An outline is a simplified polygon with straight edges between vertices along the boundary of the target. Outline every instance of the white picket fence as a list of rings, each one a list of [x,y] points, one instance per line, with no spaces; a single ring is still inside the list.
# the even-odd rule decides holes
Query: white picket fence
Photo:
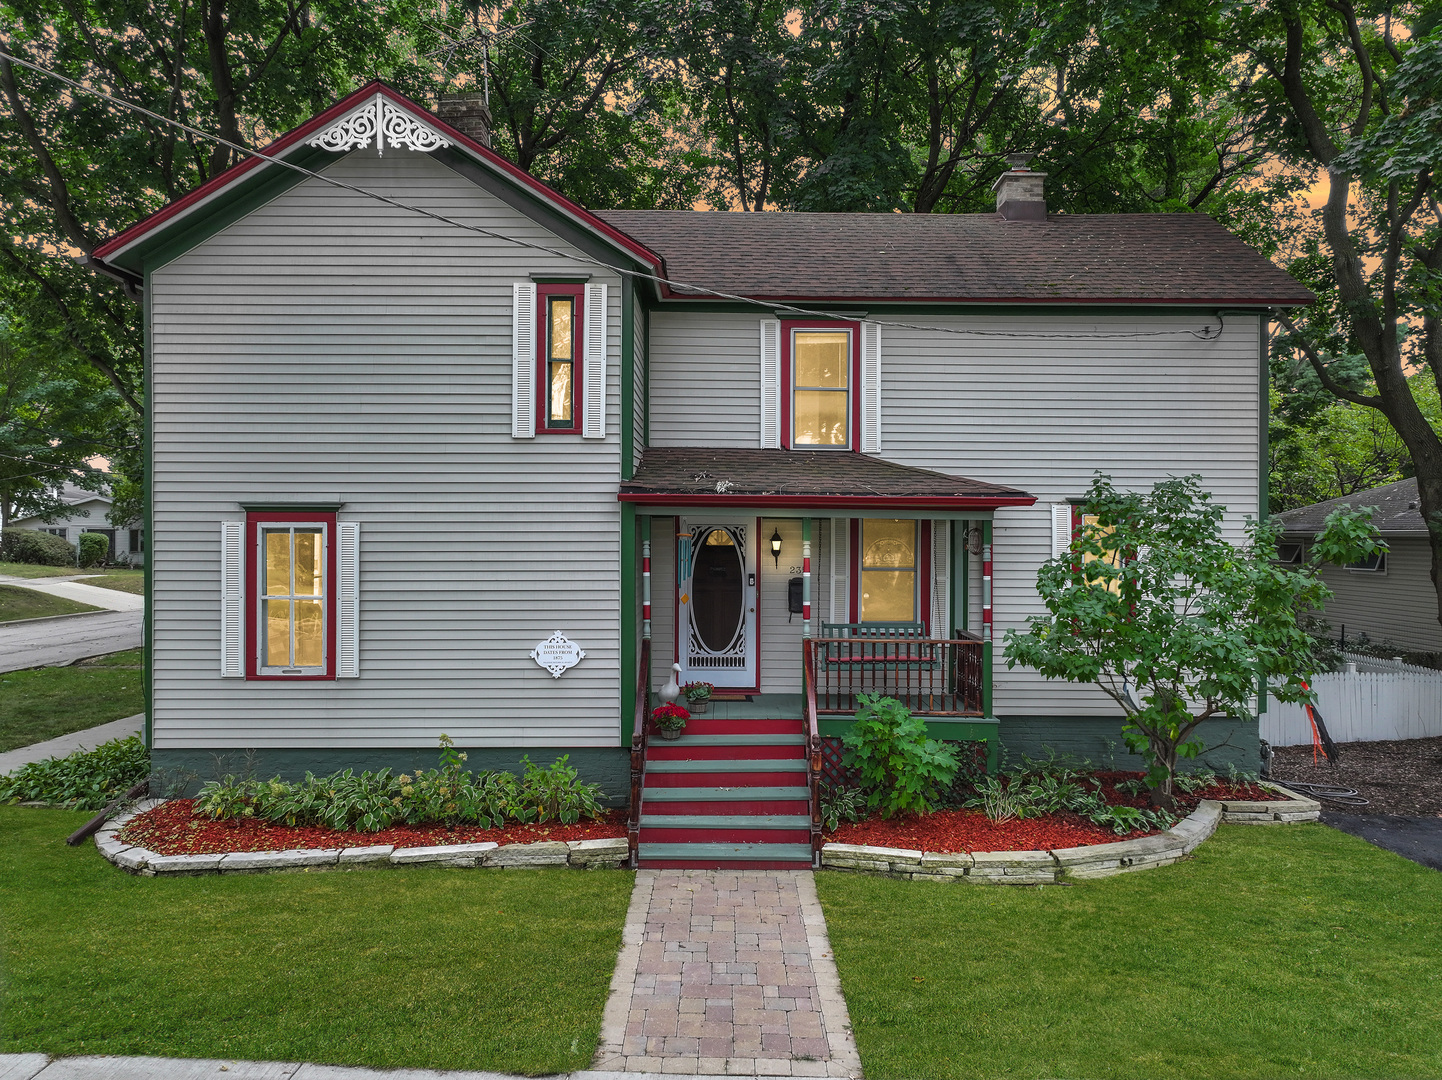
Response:
[[[1409,667],[1401,672],[1341,672],[1316,675],[1311,685],[1317,694],[1317,708],[1333,740],[1338,743],[1411,739],[1442,736],[1442,671]],[[1275,746],[1311,744],[1313,730],[1302,706],[1269,701],[1267,712],[1260,716],[1260,736]]]

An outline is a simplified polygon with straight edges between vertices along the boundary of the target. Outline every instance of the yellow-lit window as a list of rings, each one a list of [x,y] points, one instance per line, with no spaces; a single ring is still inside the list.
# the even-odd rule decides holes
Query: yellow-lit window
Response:
[[[324,671],[326,664],[326,605],[328,597],[326,577],[326,529],[320,525],[263,525],[258,532],[262,565],[261,668],[272,674],[312,674]]]
[[[796,447],[825,447],[848,448],[850,444],[852,334],[850,330],[828,330],[792,329],[791,334],[791,446]]]
[[[860,563],[860,622],[917,622],[917,579],[918,524],[915,520],[864,519],[861,524]]]
[[[1080,533],[1091,535],[1105,550],[1101,556],[1089,553],[1082,554],[1083,566],[1098,560],[1116,568],[1121,565],[1120,552],[1114,548],[1105,548],[1105,538],[1111,535],[1115,530],[1114,526],[1099,526],[1098,516],[1074,511],[1074,528]],[[1103,582],[1108,591],[1120,593],[1120,579],[1112,578]],[[1103,584],[1102,580],[1098,579],[1092,584]]]
[[[568,295],[546,297],[545,371],[546,427],[569,429],[575,427],[574,413],[575,409],[574,375],[575,367],[575,298]]]

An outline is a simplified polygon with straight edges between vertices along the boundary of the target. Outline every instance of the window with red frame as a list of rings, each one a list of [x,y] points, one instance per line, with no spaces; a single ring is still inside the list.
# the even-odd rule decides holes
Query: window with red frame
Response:
[[[784,446],[795,449],[855,449],[859,424],[859,323],[833,320],[788,321],[782,321],[781,358],[784,384],[782,396]]]
[[[537,433],[577,434],[581,432],[582,373],[581,352],[584,288],[583,284],[542,284],[537,286],[537,355],[538,368]]]
[[[247,595],[254,598],[249,620],[247,648],[249,678],[328,679],[335,678],[336,515],[323,513],[298,516],[274,513],[249,513],[247,520]]]

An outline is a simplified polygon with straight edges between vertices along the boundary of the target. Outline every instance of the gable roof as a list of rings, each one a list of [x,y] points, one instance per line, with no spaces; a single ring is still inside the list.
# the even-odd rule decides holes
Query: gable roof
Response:
[[[605,210],[597,214],[663,257],[668,278],[753,298],[777,300],[875,300],[1010,303],[1198,304],[1248,306],[1293,306],[1313,303],[1313,293],[1205,214],[1051,215],[1044,221],[1006,221],[996,214],[922,214]],[[687,297],[679,287],[667,295]]]
[[[1033,505],[1035,497],[1019,489],[954,476],[847,451],[829,451],[688,447],[647,447],[632,478],[620,484],[620,501],[664,505],[719,505],[872,508],[882,513],[887,507],[922,509],[978,509]]]
[[[1411,478],[1353,494],[1275,514],[1274,519],[1283,524],[1287,535],[1304,534],[1309,537],[1320,530],[1327,516],[1338,507],[1376,507],[1372,520],[1383,536],[1426,537],[1428,533],[1420,508],[1417,479]]]
[[[374,80],[275,140],[258,151],[285,162],[303,154],[311,137],[379,97],[439,134],[456,149],[624,255],[653,271],[661,269],[659,257],[579,205],[567,199],[498,154],[469,138],[423,107],[383,83]],[[183,196],[104,242],[91,255],[92,260],[108,266],[135,271],[134,253],[181,231],[188,222],[234,197],[240,187],[262,175],[285,171],[298,179],[303,176],[282,164],[248,155],[239,162]],[[319,172],[326,162],[312,164],[305,166]]]

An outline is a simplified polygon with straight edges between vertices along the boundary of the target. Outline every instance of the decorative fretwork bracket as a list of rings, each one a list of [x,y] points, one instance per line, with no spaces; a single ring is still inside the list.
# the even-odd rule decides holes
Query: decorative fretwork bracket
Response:
[[[450,141],[377,93],[373,99],[309,139],[307,145],[337,152],[344,152],[356,148],[366,148],[375,140],[378,154],[382,154],[386,145],[424,152],[451,146]]]

